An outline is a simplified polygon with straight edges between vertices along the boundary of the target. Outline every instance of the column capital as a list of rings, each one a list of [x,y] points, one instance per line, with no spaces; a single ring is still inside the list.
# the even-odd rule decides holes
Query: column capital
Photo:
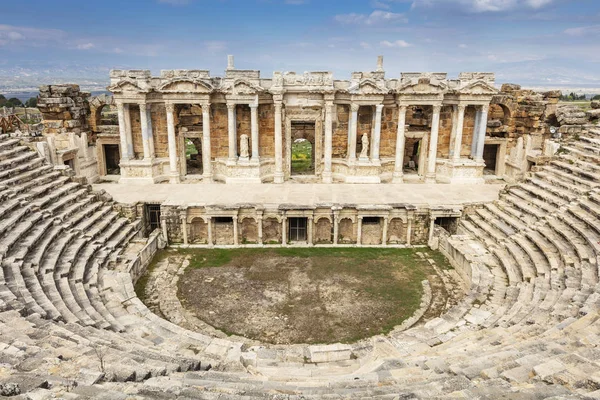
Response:
[[[236,103],[227,102],[226,105],[229,111],[230,110],[235,110],[236,104]]]
[[[208,102],[203,102],[199,104],[202,109],[203,113],[205,111],[209,111],[210,109],[211,103],[207,101]]]
[[[360,105],[355,103],[351,103],[351,106],[350,107],[352,112],[358,112]]]
[[[398,107],[401,112],[406,112],[406,111],[408,107],[408,105],[404,104],[398,104]]]
[[[175,104],[173,103],[165,103],[165,107],[168,113],[173,113],[175,109]]]
[[[439,114],[441,111],[442,105],[440,104],[433,104],[433,111],[435,114]]]
[[[456,106],[459,112],[464,112],[467,106],[467,104],[460,104],[456,105]]]
[[[358,215],[357,217],[359,221],[362,221],[363,217],[362,215]]]
[[[384,105],[382,104],[377,104],[376,107],[376,112],[381,113],[384,107]]]
[[[481,106],[481,111],[486,112],[486,113],[489,112],[490,105],[488,104],[486,104]]]
[[[257,109],[259,105],[258,103],[249,103],[249,107],[252,109]]]
[[[140,106],[139,107],[141,108],[147,105],[148,103],[147,104],[146,100],[141,100],[136,103]]]
[[[122,102],[116,102],[117,109],[119,112],[123,112],[124,108],[125,108],[125,104]]]

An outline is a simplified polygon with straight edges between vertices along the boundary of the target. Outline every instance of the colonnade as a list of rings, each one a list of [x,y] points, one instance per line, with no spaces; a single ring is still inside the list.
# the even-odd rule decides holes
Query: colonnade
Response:
[[[251,111],[251,159],[241,159],[238,155],[238,141],[236,117],[236,109],[240,102],[227,102],[228,116],[228,165],[236,165],[240,160],[258,164],[260,159],[259,150],[259,137],[258,102],[248,103]],[[284,183],[283,161],[283,134],[282,127],[283,95],[274,95],[274,134],[275,160],[274,183]],[[425,182],[435,183],[438,140],[442,102],[429,104],[433,109],[425,175]],[[324,166],[322,176],[323,182],[332,183],[332,147],[334,102],[327,99],[324,103]],[[179,182],[175,125],[175,102],[165,102],[166,111],[169,163],[169,177],[171,182]],[[400,103],[395,151],[395,166],[393,174],[393,181],[402,183],[405,147],[406,125],[406,112],[411,103]],[[129,110],[130,104],[117,102],[122,161],[134,159],[134,153]],[[459,161],[462,144],[465,110],[469,104],[460,102],[453,105],[452,129],[450,142],[449,157],[452,161]],[[474,130],[470,157],[477,162],[482,163],[489,104],[477,106]],[[150,103],[139,102],[141,128],[143,144],[144,160],[152,160],[155,156]],[[204,178],[210,180],[212,176],[211,157],[210,102],[199,103],[202,109],[203,131],[202,151]],[[350,113],[348,127],[347,162],[351,164],[365,160],[357,159],[358,117],[359,107],[368,105],[352,102],[350,106]],[[383,104],[374,104],[375,108],[369,158],[372,165],[379,165]]]

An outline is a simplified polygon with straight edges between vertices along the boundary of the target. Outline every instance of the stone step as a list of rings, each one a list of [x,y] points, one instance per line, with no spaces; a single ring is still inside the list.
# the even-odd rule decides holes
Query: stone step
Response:
[[[542,170],[563,179],[564,180],[582,188],[587,188],[588,190],[599,185],[599,184],[592,181],[575,175],[569,172],[551,165],[542,167]]]
[[[538,179],[534,177],[528,177],[526,181],[550,193],[554,196],[556,196],[556,200],[562,199],[563,202],[571,202],[577,199],[578,195],[567,191],[559,186],[548,183],[542,180]]]
[[[595,149],[585,145],[581,146],[574,146],[565,145],[561,146],[568,152],[568,154],[578,158],[582,160],[594,163],[600,163],[600,153]]]
[[[33,152],[20,152],[14,157],[0,161],[0,173],[9,172],[17,166],[24,164],[24,163],[33,159],[37,157],[37,154]]]
[[[541,210],[528,201],[524,200],[522,197],[515,196],[510,194],[506,194],[502,196],[503,200],[508,204],[506,205],[514,210],[518,210],[521,214],[521,218],[527,218],[530,222],[534,222],[540,219],[543,219],[548,213],[542,210]],[[506,210],[505,204],[498,203],[500,205]]]
[[[589,190],[589,188],[574,184],[564,179],[563,177],[550,173],[546,170],[541,170],[534,173],[535,176],[543,180],[548,182],[549,184],[557,186],[572,193],[579,195],[586,194]]]
[[[551,165],[555,166],[565,171],[577,176],[591,181],[597,184],[600,182],[600,175],[590,171],[581,168],[577,166],[563,161],[554,160],[551,161]]]
[[[29,170],[27,170],[8,179],[2,181],[3,184],[9,186],[13,186],[28,182],[35,178],[49,173],[53,171],[53,167],[50,165],[42,164],[36,168]]]
[[[1,140],[0,141],[0,150],[4,151],[12,148],[19,145],[20,143],[20,139],[15,138],[11,139],[9,138],[5,138]]]
[[[488,209],[492,213],[506,224],[511,226],[513,229],[518,231],[527,229],[527,225],[519,218],[515,218],[515,216],[509,212],[505,212],[503,206],[507,205],[499,205],[500,201],[495,203],[487,203],[484,207]],[[512,208],[511,211],[515,211]]]
[[[15,158],[22,154],[23,153],[29,150],[28,147],[24,146],[15,146],[8,149],[4,149],[0,148],[0,162]]]
[[[0,170],[0,180],[3,181],[10,178],[14,177],[24,172],[32,170],[38,168],[44,164],[44,160],[40,158],[32,158],[23,163],[18,163],[18,165],[10,169]]]
[[[520,183],[519,186],[520,189],[526,191],[535,198],[531,200],[535,200],[537,199],[541,200],[540,204],[546,203],[557,209],[564,205],[568,203],[569,201],[554,194],[547,187],[543,187],[543,183],[541,181],[537,181],[536,184],[528,183]]]
[[[542,219],[547,215],[558,211],[557,204],[549,203],[537,197],[533,197],[530,190],[527,190],[521,186],[515,187],[511,187],[508,192],[522,199],[522,201],[526,202],[538,208],[540,210],[535,214],[541,216]],[[538,192],[538,195],[540,195],[538,190],[529,186],[531,190]],[[515,205],[518,203],[514,203]]]

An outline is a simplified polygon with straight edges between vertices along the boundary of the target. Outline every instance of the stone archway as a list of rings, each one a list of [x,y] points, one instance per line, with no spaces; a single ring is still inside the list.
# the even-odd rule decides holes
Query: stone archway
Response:
[[[277,218],[273,217],[263,218],[263,244],[281,244],[282,240],[282,236],[281,223]]]
[[[258,243],[258,225],[256,220],[252,217],[247,217],[242,219],[240,225],[240,234],[239,243],[244,244],[254,244]]]
[[[357,240],[357,230],[354,223],[351,218],[341,218],[339,224],[339,234],[338,243],[343,244],[356,244]]]
[[[332,243],[332,224],[328,217],[321,217],[316,221],[315,226],[315,244],[328,244]]]
[[[189,225],[189,242],[193,244],[204,244],[208,243],[208,224],[201,218],[195,217],[197,218],[193,218]]]
[[[404,225],[404,223],[401,218],[394,218],[389,221],[388,228],[388,238],[387,240],[388,244],[402,244],[406,243],[406,231]]]

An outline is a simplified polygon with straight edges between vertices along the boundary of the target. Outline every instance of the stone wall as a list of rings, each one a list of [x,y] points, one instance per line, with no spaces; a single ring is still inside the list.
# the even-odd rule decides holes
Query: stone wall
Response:
[[[333,123],[332,148],[332,158],[345,158],[347,155],[348,131],[348,127],[350,116],[350,105],[337,105]]]

